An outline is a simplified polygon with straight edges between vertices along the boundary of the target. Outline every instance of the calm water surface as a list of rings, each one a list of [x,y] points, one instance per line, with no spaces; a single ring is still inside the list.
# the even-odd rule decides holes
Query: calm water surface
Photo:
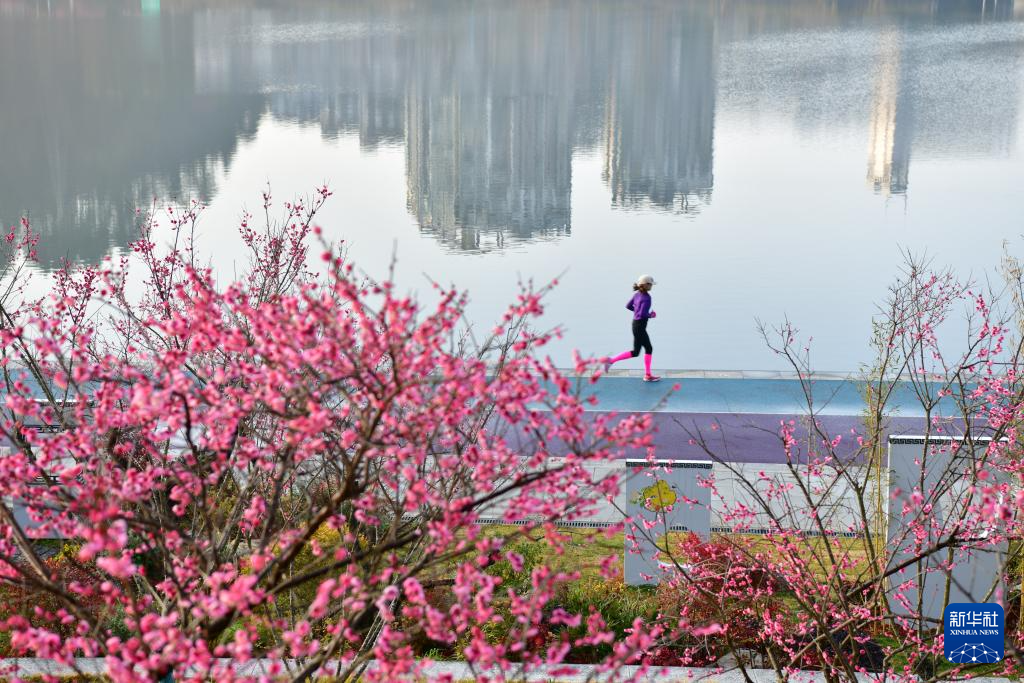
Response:
[[[220,266],[243,262],[235,230],[243,208],[256,209],[268,181],[276,198],[285,200],[327,181],[336,193],[320,220],[329,234],[348,241],[352,258],[367,272],[381,275],[395,252],[402,286],[423,290],[426,276],[470,289],[472,319],[490,322],[515,291],[518,279],[562,279],[549,304],[549,320],[567,331],[551,353],[566,362],[570,348],[602,354],[627,348],[629,283],[641,271],[655,274],[657,320],[651,323],[657,366],[677,368],[765,369],[781,367],[756,334],[753,321],[791,319],[813,340],[818,368],[850,371],[866,360],[870,318],[908,248],[981,279],[992,275],[1006,239],[1017,254],[1024,253],[1024,0],[713,2],[533,0],[512,1],[198,2],[75,0],[0,0],[0,218],[8,224],[27,212],[46,238],[42,260],[51,267],[63,255],[91,262],[123,249],[133,232],[136,210],[157,198],[200,198],[210,203],[201,236]]]

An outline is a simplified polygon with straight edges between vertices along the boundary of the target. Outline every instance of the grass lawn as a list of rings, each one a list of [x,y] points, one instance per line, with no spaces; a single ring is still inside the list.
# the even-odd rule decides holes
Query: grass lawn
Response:
[[[579,571],[583,579],[599,577],[601,564],[609,555],[618,555],[620,572],[624,550],[624,533],[609,534],[601,529],[568,528],[560,530],[568,539],[559,554],[542,541],[537,542],[543,553],[543,562],[556,569],[564,571]],[[837,560],[847,556],[853,565],[847,573],[853,577],[867,571],[868,563],[865,541],[861,538],[836,537],[828,541]],[[716,533],[711,536],[713,541],[722,540],[737,544],[751,553],[762,553],[769,556],[776,551],[771,541],[761,535]],[[821,578],[825,577],[830,567],[825,547],[826,539],[818,537],[805,538],[804,551],[821,559],[821,561],[811,560],[811,568]],[[499,535],[515,533],[516,527],[500,525],[488,526],[488,533]],[[669,541],[682,541],[686,534],[681,532],[669,533]],[[541,533],[537,532],[534,537],[539,538]]]

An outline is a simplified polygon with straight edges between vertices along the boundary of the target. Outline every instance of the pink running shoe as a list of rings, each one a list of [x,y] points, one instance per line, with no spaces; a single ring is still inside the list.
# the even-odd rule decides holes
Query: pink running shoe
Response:
[[[646,375],[642,378],[644,382],[656,382],[661,380],[661,376],[650,375]]]

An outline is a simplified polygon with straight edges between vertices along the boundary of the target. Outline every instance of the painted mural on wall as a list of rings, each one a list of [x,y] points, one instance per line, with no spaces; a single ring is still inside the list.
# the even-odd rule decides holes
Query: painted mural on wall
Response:
[[[625,542],[624,577],[627,585],[651,585],[658,584],[667,545],[676,534],[692,532],[706,539],[710,537],[710,489],[700,485],[700,481],[708,479],[712,473],[712,464],[708,462],[688,461],[657,461],[654,465],[644,460],[629,460],[626,464],[631,473],[625,482],[627,505],[626,513],[631,521],[626,524]]]

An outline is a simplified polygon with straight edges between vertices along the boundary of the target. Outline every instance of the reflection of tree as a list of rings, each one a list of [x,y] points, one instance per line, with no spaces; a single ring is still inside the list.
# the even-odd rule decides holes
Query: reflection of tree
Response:
[[[640,8],[624,17],[612,37],[615,63],[612,69],[612,85],[608,96],[604,179],[611,187],[613,203],[624,207],[647,206],[685,212],[693,210],[698,202],[709,202],[713,183],[713,143],[715,100],[715,28],[706,13],[697,11],[680,12]]]
[[[95,262],[114,244],[123,244],[130,238],[136,219],[136,208],[147,208],[154,198],[211,197],[215,191],[215,174],[231,158],[239,136],[253,133],[259,110],[259,97],[197,96],[194,90],[191,17],[128,17],[112,14],[94,18],[24,18],[0,22],[0,92],[5,93],[0,124],[0,145],[4,160],[0,175],[0,218],[8,224],[27,212],[44,238],[40,250],[42,261],[50,263],[65,254]],[[34,45],[47,45],[46,49],[30,49]]]

